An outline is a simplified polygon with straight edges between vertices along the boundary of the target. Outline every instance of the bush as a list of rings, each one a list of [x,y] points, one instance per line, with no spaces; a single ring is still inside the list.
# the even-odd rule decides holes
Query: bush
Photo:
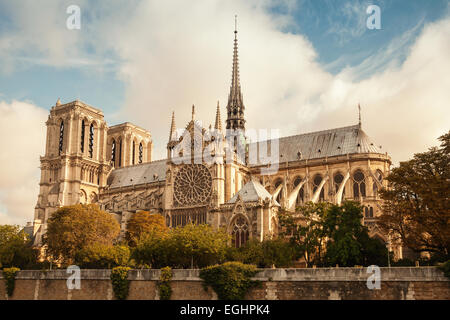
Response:
[[[172,292],[170,282],[172,278],[172,269],[169,267],[165,267],[161,269],[161,273],[160,280],[158,283],[159,290],[160,300],[170,300],[170,299]]]
[[[116,267],[111,270],[111,275],[112,285],[115,296],[118,300],[124,300],[127,298],[129,290],[129,282],[127,279],[128,275],[129,267],[122,267],[118,266],[120,267]]]
[[[6,291],[9,297],[11,297],[13,294],[15,286],[15,278],[17,273],[20,269],[18,268],[13,267],[9,268],[4,268],[3,271],[3,276],[6,283]]]
[[[445,276],[448,278],[450,278],[450,260],[447,261],[438,267],[439,269],[443,271]]]
[[[415,262],[409,259],[405,258],[404,259],[400,259],[391,263],[392,266],[403,267],[411,266],[415,266]]]
[[[127,266],[129,262],[130,258],[130,250],[128,246],[124,245],[115,245],[115,246],[100,244],[93,244],[84,248],[77,252],[75,256],[75,263],[82,268],[104,269],[108,269],[119,266]]]
[[[227,262],[221,265],[210,266],[205,268],[200,271],[200,276],[204,281],[203,285],[206,291],[208,286],[212,287],[217,294],[219,299],[224,300],[243,300],[248,291],[253,287],[259,285],[260,281],[251,280],[258,272],[254,265],[248,265],[237,262]]]

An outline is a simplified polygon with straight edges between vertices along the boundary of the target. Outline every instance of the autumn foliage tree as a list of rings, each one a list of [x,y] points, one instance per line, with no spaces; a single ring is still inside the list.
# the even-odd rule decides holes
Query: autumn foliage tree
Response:
[[[112,245],[114,241],[118,236],[120,231],[119,223],[108,213],[99,209],[98,205],[92,204],[86,205],[80,204],[59,208],[48,220],[48,224],[47,231],[42,242],[47,246],[47,253],[62,263],[72,263],[77,252],[87,247],[95,244],[108,245]]]
[[[159,214],[151,214],[147,211],[138,211],[130,218],[127,224],[127,229],[126,238],[128,242],[131,246],[135,246],[138,240],[142,238],[144,234],[155,232],[164,232],[168,229],[165,224],[165,221],[163,216]]]
[[[450,203],[449,199],[450,191],[450,131],[439,138],[441,146],[430,148],[428,152],[418,153],[409,161],[401,162],[399,166],[393,169],[387,179],[390,187],[381,191],[381,196],[384,200],[383,212],[378,223],[386,232],[390,231],[394,237],[400,238],[403,244],[416,252],[430,252],[444,260],[449,258],[450,250]]]

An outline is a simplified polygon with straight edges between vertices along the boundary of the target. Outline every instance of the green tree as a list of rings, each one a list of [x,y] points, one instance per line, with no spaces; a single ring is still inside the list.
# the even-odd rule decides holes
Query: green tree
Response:
[[[18,225],[0,225],[0,268],[17,267],[24,269],[37,265],[38,251],[32,247],[32,241],[26,233]]]
[[[282,238],[276,239],[267,239],[263,241],[253,240],[248,241],[245,245],[239,248],[231,247],[227,249],[226,258],[227,261],[237,261],[246,264],[251,264],[263,268],[269,268],[274,265],[277,267],[287,267],[291,266],[293,261],[296,259],[297,255],[296,249],[292,243]]]
[[[169,241],[170,241],[169,248],[172,249],[174,264],[184,268],[195,267],[203,267],[224,261],[226,247],[229,241],[229,235],[222,229],[216,230],[209,225],[204,224],[200,225],[189,224],[183,227],[178,227],[171,230]]]
[[[395,240],[400,239],[402,243],[416,252],[430,252],[441,257],[441,261],[448,260],[450,252],[450,131],[439,138],[441,146],[430,148],[428,152],[418,153],[409,161],[401,162],[399,166],[393,169],[387,179],[390,187],[381,191],[381,196],[384,201],[383,212],[379,220],[378,225],[387,232],[391,232]]]
[[[168,229],[165,224],[165,221],[163,216],[159,214],[151,214],[147,211],[140,211],[133,214],[133,215],[127,223],[127,227],[126,238],[130,246],[135,246],[137,242],[145,233],[150,233],[153,229],[157,229],[157,231],[164,232]]]
[[[289,239],[296,246],[298,251],[304,258],[308,266],[314,264],[318,265],[322,262],[325,252],[324,250],[326,233],[325,232],[323,222],[324,217],[331,204],[324,202],[315,203],[309,202],[304,205],[298,207],[294,213],[288,212],[281,212],[279,216],[280,224],[282,228],[281,236]]]
[[[43,242],[47,247],[47,253],[63,263],[71,264],[74,260],[75,254],[84,248],[94,244],[112,245],[114,240],[118,237],[120,231],[120,227],[117,221],[108,213],[99,209],[98,205],[90,204],[88,205],[78,204],[77,205],[61,207],[48,219],[48,225],[46,234],[44,236]]]
[[[208,225],[198,225],[188,224],[188,225],[171,229],[166,232],[161,232],[157,230],[147,233],[137,242],[136,248],[133,249],[132,258],[140,265],[150,265],[151,267],[158,268],[168,266],[179,268],[202,267],[224,261],[227,244],[229,240],[229,235],[222,230],[216,230]]]
[[[368,234],[368,228],[362,225],[362,214],[363,208],[358,202],[350,201],[345,201],[341,206],[331,205],[327,211],[323,219],[323,226],[324,232],[327,237],[325,260],[325,264],[331,266],[338,264],[342,266],[367,265],[373,264],[386,265],[387,259],[387,249],[379,240],[370,238]]]
[[[127,266],[129,262],[130,258],[130,249],[126,244],[107,245],[96,243],[90,245],[85,247],[79,251],[75,255],[75,264],[82,268],[103,269],[105,268],[110,269],[119,266]]]

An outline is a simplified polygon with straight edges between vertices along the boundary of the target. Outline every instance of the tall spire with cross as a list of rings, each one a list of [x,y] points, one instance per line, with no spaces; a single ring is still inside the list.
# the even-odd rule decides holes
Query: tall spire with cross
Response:
[[[228,101],[227,108],[227,112],[226,129],[238,129],[245,130],[245,125],[244,112],[245,108],[243,102],[240,84],[239,73],[238,55],[237,32],[237,16],[235,16],[234,46],[233,57],[232,75],[232,79]]]

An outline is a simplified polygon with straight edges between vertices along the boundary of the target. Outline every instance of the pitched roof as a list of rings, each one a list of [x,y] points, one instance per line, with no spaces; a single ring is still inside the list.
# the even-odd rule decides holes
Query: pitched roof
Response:
[[[284,137],[279,138],[279,162],[294,161],[308,159],[313,159],[343,155],[347,154],[364,153],[382,153],[379,147],[376,146],[359,125],[344,127]],[[274,143],[274,139],[269,141],[272,146]],[[256,142],[251,144],[255,146]],[[299,151],[301,155],[299,159]]]
[[[259,182],[252,179],[252,180],[245,184],[227,203],[235,203],[239,194],[244,202],[254,202],[259,200],[259,198],[263,199],[263,200],[267,198],[272,199],[272,196]],[[276,205],[280,205],[275,201],[274,201]]]
[[[142,184],[165,180],[166,168],[166,159],[130,166],[114,169],[111,173],[108,178],[107,184],[112,188],[124,187],[133,185],[137,185]]]

